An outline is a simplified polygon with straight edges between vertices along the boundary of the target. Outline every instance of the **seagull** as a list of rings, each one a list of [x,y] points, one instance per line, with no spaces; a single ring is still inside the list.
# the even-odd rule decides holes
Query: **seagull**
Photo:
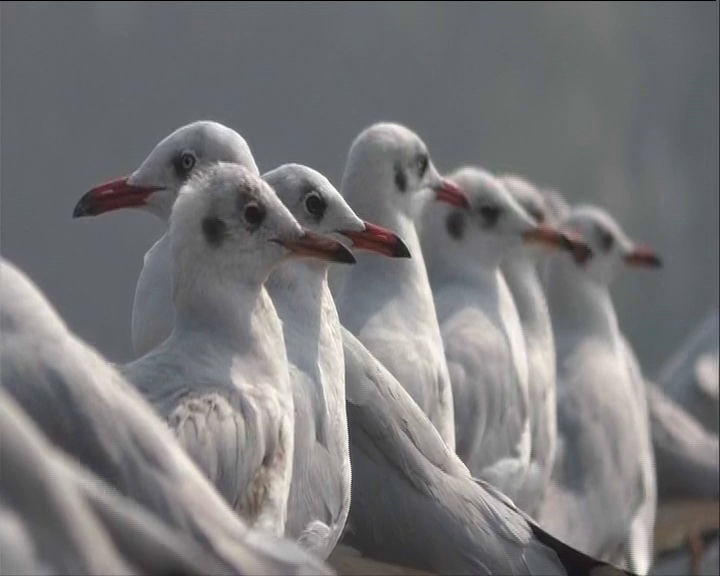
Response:
[[[528,243],[548,244],[555,247],[572,248],[573,244],[562,234],[532,221],[495,176],[479,168],[463,166],[447,178],[467,195],[471,210],[450,207],[440,210],[427,204],[422,214],[422,246],[434,298],[453,390],[457,453],[476,477],[484,479],[515,501],[526,481],[531,459],[532,435],[528,390],[528,366],[522,325],[511,293],[500,269],[500,263]]]
[[[179,190],[190,177],[210,164],[221,161],[239,164],[258,176],[259,171],[247,142],[235,131],[219,123],[210,121],[197,121],[179,128],[159,142],[138,169],[128,176],[105,183],[92,189],[82,196],[74,208],[73,217],[94,216],[122,208],[133,208],[148,212],[164,223],[168,222],[172,207]],[[173,317],[169,239],[166,232],[145,254],[143,268],[137,283],[133,307],[131,327],[132,342],[136,355],[142,356],[160,344],[171,334]]]
[[[696,420],[665,394],[661,388],[651,381],[646,381],[649,413],[651,424],[655,459],[657,472],[658,494],[660,500],[697,499],[720,500],[720,449],[718,436],[710,433]]]
[[[309,258],[286,261],[274,269],[265,285],[282,322],[288,357],[295,412],[295,429],[293,469],[285,535],[296,539],[319,558],[326,559],[342,535],[350,505],[351,475],[345,400],[345,369],[339,318],[327,281],[329,262]],[[329,181],[316,170],[297,164],[286,164],[263,175],[264,179],[274,190],[303,228],[328,236],[344,237],[357,249],[373,250],[387,256],[408,257],[409,253],[401,239],[389,231],[360,220]]]
[[[474,479],[465,465],[447,445],[431,422],[397,380],[348,330],[342,328],[352,473],[352,496],[346,541],[369,558],[415,568],[437,574],[608,576],[626,572],[582,554],[549,535],[516,507],[512,501],[484,481]]]
[[[551,484],[539,517],[541,525],[555,536],[581,551],[601,559],[629,558],[630,569],[641,574],[647,573],[652,557],[652,525],[655,503],[655,475],[647,410],[642,398],[644,393],[629,362],[608,288],[622,265],[658,267],[661,261],[653,252],[632,242],[612,217],[600,208],[589,206],[573,207],[562,229],[578,232],[590,246],[591,254],[579,260],[558,253],[549,259],[546,271],[547,296],[552,318],[557,352],[558,440],[556,463]]]
[[[658,385],[676,402],[695,417],[708,430],[716,435],[718,434],[720,418],[718,407],[720,398],[719,390],[718,349],[720,320],[717,308],[713,308],[686,340],[661,368],[656,378]]]
[[[87,574],[186,573],[201,574],[227,572],[227,567],[203,551],[201,547],[185,535],[175,533],[136,503],[122,496],[76,461],[53,447],[30,418],[4,389],[0,389],[0,418],[2,473],[0,477],[0,549],[4,574],[34,574],[57,573]]]
[[[414,220],[425,194],[419,192],[430,189],[437,200],[459,206],[467,205],[465,197],[449,182],[441,178],[431,161],[425,144],[415,133],[403,126],[392,123],[377,123],[362,131],[350,148],[340,192],[359,217],[396,232],[407,245],[412,258],[400,261],[388,259],[379,254],[363,253],[357,255],[358,263],[352,270],[337,271],[338,276],[331,276],[331,286],[341,321],[402,384],[438,429],[443,439],[453,449],[455,444],[452,392],[433,301]]]
[[[293,458],[294,413],[286,352],[281,322],[263,284],[274,267],[292,254],[348,263],[355,262],[351,253],[339,242],[303,230],[267,183],[237,164],[217,163],[194,176],[181,190],[173,208],[169,230],[175,315],[173,333],[159,347],[121,369],[124,374],[162,415],[182,445],[234,509],[252,526],[282,536],[284,532]]]
[[[514,503],[535,518],[551,476],[555,455],[557,427],[556,408],[556,379],[555,350],[550,315],[539,274],[539,266],[551,252],[539,244],[524,243],[510,251],[501,264],[502,273],[513,297],[523,331],[528,369],[529,414],[531,427],[531,445],[530,462],[525,481]],[[551,220],[545,198],[534,185],[518,175],[506,174],[498,178],[511,196],[537,225],[545,225]]]
[[[8,261],[0,258],[0,325],[2,332],[0,388],[24,411],[56,450],[73,459],[103,482],[168,527],[176,536],[190,540],[221,567],[217,571],[203,567],[203,573],[329,574],[329,570],[289,541],[252,531],[234,513],[174,439],[167,427],[138,393],[99,353],[72,334],[44,296],[25,274]],[[86,477],[81,483],[95,510],[109,528],[115,527],[112,535],[127,557],[127,548],[147,542],[150,550],[144,549],[140,559],[135,558],[140,569],[162,555],[153,547],[161,540],[152,537],[154,529],[125,504],[116,505],[106,490],[93,488]],[[15,478],[4,456],[1,478],[3,494],[8,494],[5,483]],[[34,530],[27,517],[20,517],[15,509],[14,535],[22,535],[22,523]],[[49,508],[42,513],[43,526],[50,527]],[[6,510],[19,502],[1,502]],[[146,572],[159,573],[156,568]]]

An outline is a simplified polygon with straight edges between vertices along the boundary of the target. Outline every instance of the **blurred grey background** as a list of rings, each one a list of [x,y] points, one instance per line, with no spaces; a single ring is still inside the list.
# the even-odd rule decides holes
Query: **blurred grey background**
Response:
[[[627,271],[613,288],[621,323],[651,376],[718,298],[718,3],[711,3],[347,3],[117,3],[3,2],[0,15],[0,123],[1,251],[37,282],[73,329],[115,361],[131,359],[130,318],[135,285],[146,249],[163,233],[162,225],[146,214],[126,210],[82,220],[70,219],[75,202],[89,187],[134,170],[159,140],[186,122],[211,118],[234,128],[249,141],[262,172],[289,160],[309,164],[338,184],[351,140],[366,126],[380,119],[405,123],[424,137],[439,168],[446,171],[466,162],[521,174],[540,184],[556,187],[573,201],[595,202],[611,210],[631,236],[655,247],[666,263],[661,272]]]

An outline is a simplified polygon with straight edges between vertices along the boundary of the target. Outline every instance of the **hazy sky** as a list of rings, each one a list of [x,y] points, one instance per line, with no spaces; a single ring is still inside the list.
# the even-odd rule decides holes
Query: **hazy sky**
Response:
[[[1,252],[36,281],[75,332],[115,360],[131,359],[130,319],[134,290],[144,254],[164,228],[148,214],[125,210],[79,221],[70,218],[75,203],[92,185],[133,171],[161,138],[185,123],[200,119],[218,119],[247,138],[262,172],[289,161],[309,164],[338,184],[351,140],[366,126],[381,119],[405,123],[423,137],[442,172],[470,162],[494,171],[512,171],[560,190],[573,201],[598,203],[613,212],[630,235],[656,248],[666,263],[662,272],[626,272],[614,288],[620,321],[650,375],[718,298],[718,3],[356,3],[117,3],[3,2],[0,15],[0,123]]]

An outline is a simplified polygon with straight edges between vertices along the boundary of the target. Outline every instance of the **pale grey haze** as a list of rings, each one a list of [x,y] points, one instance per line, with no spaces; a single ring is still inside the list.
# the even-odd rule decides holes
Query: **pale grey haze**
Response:
[[[515,171],[542,185],[555,186],[573,201],[598,203],[614,213],[630,235],[655,247],[665,261],[662,271],[627,271],[613,288],[621,323],[650,374],[718,300],[718,3],[711,3],[285,3],[120,3],[2,2],[0,18],[1,188],[1,253],[30,274],[77,333],[116,361],[131,359],[130,319],[134,290],[144,254],[164,228],[148,214],[126,210],[78,220],[70,218],[76,202],[90,187],[133,170],[160,139],[181,125],[199,119],[214,119],[234,128],[248,140],[262,172],[289,161],[305,163],[325,173],[337,186],[351,140],[366,126],[381,119],[405,123],[423,136],[442,172],[470,162],[495,171]]]

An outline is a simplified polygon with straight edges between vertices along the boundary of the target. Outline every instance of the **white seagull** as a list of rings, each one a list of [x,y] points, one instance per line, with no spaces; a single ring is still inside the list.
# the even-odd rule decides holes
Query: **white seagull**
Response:
[[[72,458],[51,446],[36,425],[4,389],[0,389],[0,420],[2,473],[0,477],[0,558],[3,574],[126,574],[180,572],[198,574],[224,572],[228,569],[185,535],[173,531],[136,503],[123,497]]]
[[[719,334],[720,318],[717,307],[714,307],[693,330],[689,336],[660,369],[656,379],[657,383],[674,400],[694,416],[708,431],[718,435],[720,419],[719,366]]]
[[[175,315],[173,330],[169,338],[149,354],[124,367],[123,371],[168,422],[180,442],[237,513],[252,525],[280,536],[284,533],[293,457],[294,419],[292,396],[282,326],[264,284],[273,267],[292,254],[312,256],[342,262],[354,262],[353,255],[340,243],[303,230],[267,183],[237,164],[218,163],[197,174],[183,187],[174,205],[169,230]]]
[[[131,175],[108,182],[92,189],[79,200],[74,209],[73,217],[93,216],[122,208],[134,208],[149,212],[167,225],[178,190],[196,172],[213,163],[221,161],[240,164],[254,174],[260,174],[247,142],[236,132],[220,123],[209,121],[197,121],[179,128],[158,143],[141,165]],[[137,283],[133,307],[131,327],[132,342],[136,355],[141,356],[155,348],[171,334],[173,317],[169,240],[166,232],[145,254],[143,268]]]
[[[474,479],[464,464],[446,444],[430,421],[400,384],[349,331],[343,328],[348,420],[352,467],[352,495],[347,541],[367,557],[441,574],[607,576],[626,573],[580,553],[552,537],[516,508],[511,501],[487,483]]]
[[[422,246],[432,288],[453,390],[456,431],[456,451],[474,475],[487,481],[515,501],[527,480],[533,441],[528,390],[528,366],[522,325],[511,293],[500,269],[500,263],[528,243],[543,243],[555,247],[572,248],[573,244],[559,232],[534,222],[493,175],[479,168],[463,167],[448,178],[467,195],[471,209],[425,207],[422,216]]]
[[[289,260],[274,269],[265,285],[282,322],[288,357],[295,412],[295,429],[293,470],[288,507],[286,535],[299,541],[324,560],[332,552],[344,529],[350,505],[351,476],[345,398],[345,368],[339,319],[327,282],[329,263],[313,258]],[[347,237],[355,248],[372,250],[391,256],[408,256],[407,248],[396,235],[359,219],[328,180],[315,170],[298,164],[287,164],[264,174],[263,179],[272,187],[303,228],[326,235]]]
[[[2,333],[0,385],[26,413],[54,447],[74,459],[121,495],[158,520],[155,524],[100,487],[95,488],[87,475],[80,477],[83,492],[111,534],[121,553],[143,571],[158,573],[168,555],[158,547],[162,541],[153,525],[163,523],[176,541],[192,556],[196,546],[214,562],[218,570],[206,563],[201,564],[201,572],[241,574],[313,574],[330,572],[293,543],[249,530],[197,468],[153,410],[130,384],[97,352],[72,334],[42,294],[24,274],[6,260],[0,260],[0,325]],[[36,527],[27,516],[27,509],[19,516],[21,501],[13,500],[2,504],[7,508],[14,507],[14,517],[34,532]],[[15,477],[12,466],[3,458],[2,474],[3,494]],[[49,508],[40,512],[40,526],[51,529]],[[23,493],[29,504],[33,505],[33,494]],[[47,537],[56,543],[59,536],[53,534]],[[16,520],[14,534],[20,534]]]
[[[377,123],[364,130],[355,140],[350,148],[340,192],[359,217],[396,232],[407,245],[412,258],[401,261],[390,260],[378,254],[365,253],[356,255],[359,263],[350,270],[337,272],[343,277],[331,277],[331,285],[341,321],[401,383],[438,429],[443,439],[453,449],[455,444],[452,393],[433,301],[414,220],[424,197],[417,193],[426,188],[431,188],[437,200],[460,206],[466,205],[466,199],[451,183],[442,179],[430,160],[426,146],[417,135],[405,127],[391,123]]]
[[[523,243],[510,252],[501,265],[502,272],[513,297],[523,330],[528,368],[529,411],[532,437],[530,463],[526,480],[515,503],[534,517],[546,491],[554,463],[557,432],[556,403],[556,361],[551,319],[540,276],[540,268],[552,251],[537,243]],[[498,177],[505,188],[530,218],[537,224],[551,225],[551,213],[548,199],[535,186],[520,176],[507,174]],[[581,249],[575,238],[576,249]]]
[[[558,437],[557,458],[552,480],[540,517],[541,525],[557,537],[584,552],[602,559],[628,559],[632,571],[646,573],[652,558],[655,499],[655,480],[649,424],[643,386],[630,363],[609,292],[609,286],[622,265],[658,267],[661,261],[651,251],[635,245],[607,213],[597,207],[579,206],[571,210],[562,228],[580,233],[590,247],[592,254],[578,260],[565,255],[555,255],[549,260],[546,272],[547,296],[552,318],[557,351]]]

